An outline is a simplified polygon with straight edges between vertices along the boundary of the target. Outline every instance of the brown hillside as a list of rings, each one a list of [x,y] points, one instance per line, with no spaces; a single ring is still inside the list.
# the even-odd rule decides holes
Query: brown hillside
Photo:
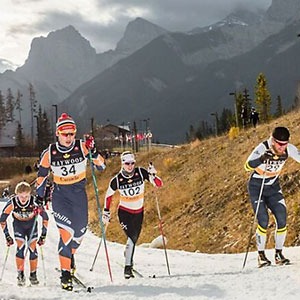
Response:
[[[289,114],[271,122],[267,125],[260,125],[255,129],[242,130],[237,138],[230,140],[226,135],[170,149],[155,149],[148,153],[137,153],[137,165],[147,167],[149,160],[153,162],[160,176],[164,182],[164,186],[159,189],[154,189],[151,184],[146,183],[145,208],[145,217],[139,243],[149,243],[160,234],[158,226],[159,221],[154,197],[158,197],[162,218],[164,222],[164,231],[168,241],[168,248],[211,253],[231,253],[244,252],[247,246],[251,224],[253,220],[253,213],[250,207],[246,186],[249,174],[243,168],[245,160],[256,145],[268,137],[275,126],[287,126],[291,133],[291,143],[300,148],[300,114],[295,111]],[[288,209],[288,232],[286,246],[300,245],[300,192],[299,185],[300,165],[289,158],[280,177]],[[118,157],[107,160],[107,169],[101,173],[96,172],[101,207],[103,207],[104,195],[110,179],[120,170],[120,159]],[[90,229],[100,236],[100,229],[94,190],[89,168],[87,189],[89,197],[90,217]],[[107,240],[125,243],[125,236],[119,226],[116,213],[116,208],[119,201],[115,195],[112,207],[112,219],[107,231]],[[29,182],[35,179],[35,173],[28,175],[21,175],[14,177],[11,181],[12,189],[18,181],[25,179]],[[270,228],[268,232],[268,247],[273,247],[274,221],[270,218]],[[250,249],[255,250],[254,239]],[[2,162],[3,168],[7,164]]]
[[[145,215],[143,228],[138,244],[150,242],[161,233],[158,228],[158,217],[155,199],[156,195],[159,201],[162,218],[164,222],[164,232],[168,239],[168,248],[211,253],[230,253],[245,252],[247,245],[253,215],[248,198],[246,186],[249,174],[243,168],[244,162],[254,147],[269,136],[273,128],[280,125],[288,127],[291,133],[291,143],[300,148],[300,113],[293,112],[266,125],[261,125],[254,129],[242,130],[237,138],[230,140],[227,135],[196,142],[176,148],[160,150],[154,150],[150,153],[137,153],[137,165],[147,167],[149,161],[153,162],[160,176],[164,182],[164,186],[160,189],[154,189],[151,184],[146,184],[145,209]],[[288,209],[288,233],[286,246],[299,245],[300,221],[300,214],[299,165],[290,158],[286,163],[281,179],[283,189]],[[120,170],[120,159],[116,157],[107,161],[107,168],[101,175],[97,174],[97,179],[101,204],[102,208],[104,195],[110,179]],[[112,219],[107,231],[107,240],[125,243],[124,235],[118,224],[116,210],[118,200],[115,196],[112,207]],[[90,228],[99,235],[99,221],[93,187],[90,179],[88,186],[88,191],[90,198]],[[273,218],[270,218],[270,223],[268,247],[273,247],[274,223]],[[256,250],[253,242],[250,250]]]

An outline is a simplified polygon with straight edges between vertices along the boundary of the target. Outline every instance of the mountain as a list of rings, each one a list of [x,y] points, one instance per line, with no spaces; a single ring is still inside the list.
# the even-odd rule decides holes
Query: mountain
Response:
[[[23,96],[23,114],[22,118],[24,125],[30,120],[29,97],[28,87],[30,82],[33,84],[38,102],[42,107],[51,112],[51,105],[56,105],[71,94],[75,89],[121,59],[127,56],[147,43],[160,34],[166,32],[164,29],[138,17],[137,19],[129,23],[125,31],[124,36],[115,50],[111,50],[106,52],[97,54],[95,50],[85,38],[71,25],[64,28],[49,33],[47,37],[42,37],[34,38],[31,44],[29,55],[24,65],[16,69],[16,71],[7,71],[0,75],[0,90],[5,94],[9,87],[16,96],[18,89]],[[23,126],[25,130],[29,126]]]
[[[16,69],[17,67],[14,63],[5,59],[0,59],[0,73],[2,73],[7,69]]]
[[[217,112],[221,113],[224,107],[233,108],[233,100],[229,93],[235,90],[254,87],[256,78],[261,71],[270,79],[270,89],[274,97],[280,94],[286,107],[293,102],[296,88],[295,83],[297,76],[298,61],[293,63],[299,45],[296,32],[300,17],[296,18],[300,11],[294,12],[298,2],[294,0],[289,0],[284,7],[278,2],[274,1],[264,17],[257,17],[260,21],[246,26],[244,22],[237,22],[233,25],[225,22],[223,26],[214,26],[212,29],[193,34],[175,33],[168,33],[158,37],[142,48],[92,79],[80,87],[62,103],[61,108],[69,111],[75,118],[79,119],[84,130],[89,129],[89,120],[92,116],[98,124],[103,124],[108,119],[116,123],[131,122],[150,118],[150,126],[154,134],[154,138],[161,142],[176,143],[184,141],[185,134],[190,125],[197,126],[201,120],[212,120],[211,113]],[[271,19],[276,8],[284,11],[283,17],[289,12],[290,18]]]
[[[89,119],[94,117],[98,125],[108,119],[116,123],[139,122],[146,118],[150,118],[151,128],[155,133],[155,140],[174,143],[182,142],[190,124],[195,126],[204,118],[209,120],[211,112],[221,111],[226,103],[230,102],[227,91],[245,86],[248,82],[242,78],[225,78],[218,87],[214,82],[222,77],[222,70],[217,70],[218,66],[235,64],[234,58],[251,60],[251,53],[270,37],[275,36],[273,43],[277,44],[276,35],[283,31],[286,27],[299,19],[299,2],[295,0],[287,0],[284,5],[279,1],[273,1],[269,9],[263,14],[259,12],[249,12],[240,10],[230,15],[222,21],[197,31],[170,33],[158,26],[139,18],[128,24],[124,35],[115,49],[98,55],[88,42],[71,26],[49,34],[47,38],[38,38],[33,41],[29,56],[25,64],[14,72],[6,72],[0,76],[0,89],[4,90],[9,86],[13,86],[12,90],[20,89],[26,97],[29,79],[34,85],[39,103],[44,105],[59,104],[59,110],[66,109],[76,118],[80,119],[80,126],[84,132],[89,129]],[[260,65],[251,64],[243,63],[248,66],[247,73],[253,75]],[[278,53],[270,53],[275,60],[282,57]],[[266,44],[267,49],[258,51],[265,59],[264,51],[270,51]],[[243,71],[233,71],[235,77]],[[254,83],[257,74],[251,79]],[[288,49],[279,49],[283,53]],[[291,98],[285,101],[291,103]],[[241,76],[247,77],[246,73]],[[64,103],[60,104],[65,97]]]

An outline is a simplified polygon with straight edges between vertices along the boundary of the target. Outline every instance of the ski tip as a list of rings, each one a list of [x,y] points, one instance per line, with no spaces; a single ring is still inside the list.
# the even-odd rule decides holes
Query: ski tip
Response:
[[[89,286],[88,288],[87,286],[87,292],[90,293],[91,293],[94,288],[94,287]]]

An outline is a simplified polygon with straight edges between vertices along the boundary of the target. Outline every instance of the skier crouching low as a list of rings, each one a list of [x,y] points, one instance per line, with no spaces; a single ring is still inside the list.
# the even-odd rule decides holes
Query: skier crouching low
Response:
[[[48,216],[42,205],[42,203],[31,194],[31,186],[26,182],[21,182],[16,185],[15,194],[8,201],[3,209],[0,217],[0,221],[6,240],[7,246],[9,247],[15,243],[9,232],[7,224],[7,218],[11,213],[13,217],[13,223],[14,237],[17,245],[16,254],[17,278],[19,286],[25,286],[26,280],[24,273],[25,253],[29,250],[29,256],[30,274],[29,279],[31,284],[35,285],[39,284],[37,276],[38,255],[36,247],[37,242],[41,247],[45,242],[47,232],[48,220]],[[37,218],[39,214],[42,218],[42,225],[41,234],[38,240]]]

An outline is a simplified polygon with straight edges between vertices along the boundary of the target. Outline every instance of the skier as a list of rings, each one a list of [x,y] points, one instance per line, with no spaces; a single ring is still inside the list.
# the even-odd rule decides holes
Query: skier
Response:
[[[257,219],[258,223],[256,231],[256,240],[258,252],[258,267],[270,265],[271,261],[266,257],[265,252],[266,236],[269,219],[268,210],[272,212],[275,217],[276,222],[275,245],[275,264],[287,264],[291,261],[283,256],[282,252],[287,232],[286,224],[287,214],[285,201],[281,189],[279,179],[279,175],[288,157],[290,157],[300,163],[300,152],[294,145],[289,143],[290,134],[288,129],[284,127],[276,127],[273,131],[269,139],[261,143],[252,151],[245,164],[245,169],[252,172],[248,184],[248,190],[253,210],[257,213]]]
[[[88,202],[85,188],[86,182],[86,168],[89,151],[91,151],[93,162],[97,169],[101,170],[105,169],[104,159],[96,150],[93,136],[87,136],[85,142],[79,139],[75,139],[77,128],[73,119],[68,114],[64,113],[58,118],[56,125],[56,134],[58,142],[50,144],[48,148],[44,150],[41,156],[38,177],[36,181],[37,187],[37,192],[40,197],[45,197],[47,181],[50,171],[52,172],[54,185],[52,193],[52,206],[54,218],[60,235],[58,247],[61,273],[61,288],[70,291],[73,289],[72,276],[75,271],[75,262],[74,255],[81,243],[87,229],[88,219]]]
[[[42,203],[35,197],[31,193],[31,186],[26,182],[21,182],[16,185],[15,194],[9,199],[2,212],[0,218],[1,226],[5,235],[7,246],[9,247],[15,243],[9,232],[7,224],[7,218],[11,213],[13,217],[13,223],[14,237],[17,244],[16,257],[17,274],[18,286],[24,286],[26,281],[24,273],[25,254],[27,251],[25,245],[26,239],[29,252],[30,272],[29,280],[33,286],[39,284],[37,277],[37,272],[38,256],[36,246],[37,242],[41,247],[45,242],[47,233],[48,219],[48,215],[41,205]],[[40,236],[38,240],[37,218],[39,214],[42,218],[42,227]]]
[[[104,207],[102,217],[103,223],[107,225],[110,220],[110,207],[113,195],[118,191],[120,195],[118,209],[118,214],[119,222],[127,237],[127,240],[124,255],[125,253],[125,261],[124,276],[126,280],[134,276],[132,270],[133,266],[133,258],[135,247],[141,231],[143,221],[144,209],[144,191],[145,187],[144,181],[147,180],[155,186],[160,188],[162,185],[162,180],[156,176],[156,170],[152,164],[149,165],[148,170],[141,167],[135,167],[135,162],[136,162],[134,154],[129,151],[126,151],[121,154],[121,162],[122,166],[120,172],[112,178],[106,191]]]
[[[253,107],[251,108],[250,117],[250,121],[252,124],[255,129],[259,120],[259,115],[255,108]]]

